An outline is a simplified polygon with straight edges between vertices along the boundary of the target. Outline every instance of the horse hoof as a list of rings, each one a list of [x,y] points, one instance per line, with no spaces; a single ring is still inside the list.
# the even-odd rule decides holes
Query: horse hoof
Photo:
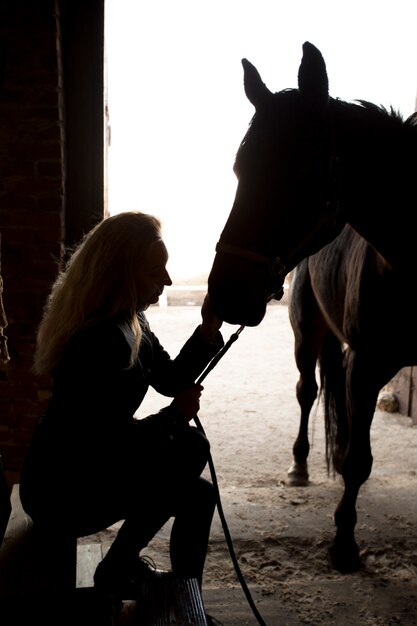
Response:
[[[309,476],[307,466],[307,464],[302,464],[293,462],[289,469],[287,473],[287,484],[290,486],[294,486],[301,487],[309,485]]]
[[[349,550],[345,548],[343,549],[333,544],[328,551],[328,556],[329,562],[333,569],[335,569],[343,574],[353,573],[361,569],[362,565],[359,555],[359,550],[355,543]]]

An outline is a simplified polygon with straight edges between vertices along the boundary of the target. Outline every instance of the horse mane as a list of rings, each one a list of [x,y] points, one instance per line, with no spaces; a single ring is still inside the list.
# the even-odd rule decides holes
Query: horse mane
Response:
[[[375,121],[379,120],[381,124],[385,124],[391,121],[393,129],[397,130],[401,127],[408,130],[411,129],[415,130],[417,126],[417,111],[413,113],[406,119],[398,110],[391,106],[388,108],[382,105],[378,105],[372,102],[362,99],[358,99],[351,102],[345,101],[338,98],[330,98],[330,101],[334,101],[338,107],[355,111],[368,113]]]
[[[404,121],[403,117],[400,112],[396,110],[391,106],[387,109],[384,105],[378,105],[366,100],[360,99],[355,101],[361,106],[375,113],[379,113],[383,116],[393,117],[391,118],[397,119],[402,122]]]
[[[404,118],[404,117],[399,111],[395,110],[392,106],[388,109],[382,105],[377,105],[371,102],[364,100],[356,100],[355,102],[359,103],[363,107],[375,113],[380,113],[382,116],[389,117],[396,120],[403,125],[409,127],[413,127],[417,126],[417,111],[411,114],[408,118]]]
[[[396,157],[393,155],[407,154],[408,164],[402,158],[402,167],[410,167],[415,168],[417,153],[417,111],[406,118],[392,106],[388,108],[362,99],[351,102],[330,98],[329,105],[329,111],[333,115],[340,132],[344,134],[348,142],[350,136],[356,136],[355,142],[367,142],[369,147],[373,150],[375,155],[385,153],[395,159],[393,165],[398,166],[395,162]],[[343,124],[339,123],[343,119]]]
[[[410,126],[413,127],[417,127],[417,111],[416,111],[408,117],[405,123]]]
[[[329,105],[328,112],[340,110],[353,114],[357,113],[359,118],[362,119],[362,125],[367,125],[368,121],[372,121],[376,130],[380,128],[385,131],[390,128],[391,138],[404,138],[404,132],[409,138],[409,140],[414,141],[416,137],[417,125],[417,111],[406,118],[397,110],[391,106],[388,108],[363,99],[357,99],[353,101],[346,101],[339,98],[329,97]],[[255,121],[258,117],[256,111],[249,123],[247,130],[240,144],[236,153],[233,169],[237,176],[239,173],[240,165],[245,159],[245,148],[249,137],[252,136],[252,128]],[[299,102],[300,93],[298,89],[292,88],[288,88],[272,94],[271,111],[274,111],[274,103],[284,96],[289,106],[296,106],[296,102]],[[269,114],[267,120],[268,125],[271,120]]]

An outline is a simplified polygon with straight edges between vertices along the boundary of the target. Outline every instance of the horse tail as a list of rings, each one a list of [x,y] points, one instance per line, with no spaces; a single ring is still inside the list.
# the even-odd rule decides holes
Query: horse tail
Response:
[[[334,334],[329,332],[326,336],[319,356],[320,382],[320,390],[319,395],[323,401],[324,408],[326,455],[327,470],[330,475],[330,470],[340,473],[341,465],[348,443],[348,423],[346,409],[346,389],[345,385],[346,377],[344,362],[344,356],[341,343]]]

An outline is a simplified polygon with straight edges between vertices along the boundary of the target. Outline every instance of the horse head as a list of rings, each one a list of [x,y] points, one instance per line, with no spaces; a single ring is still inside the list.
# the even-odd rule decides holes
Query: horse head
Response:
[[[219,317],[230,323],[257,326],[265,315],[267,302],[273,297],[278,299],[282,296],[285,277],[302,258],[317,251],[336,236],[342,228],[333,181],[337,160],[332,158],[332,133],[328,115],[329,103],[328,80],[324,60],[318,49],[306,41],[303,46],[303,55],[298,74],[298,89],[286,89],[274,94],[264,84],[256,68],[247,60],[243,59],[245,94],[255,108],[255,113],[237,152],[234,169],[238,182],[234,203],[217,245],[215,258],[208,278],[208,291],[213,306]]]

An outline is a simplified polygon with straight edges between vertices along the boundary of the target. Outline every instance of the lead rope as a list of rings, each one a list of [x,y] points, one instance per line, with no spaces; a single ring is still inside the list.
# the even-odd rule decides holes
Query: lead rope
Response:
[[[218,511],[229,552],[232,561],[239,581],[254,615],[261,626],[267,626],[256,606],[240,568],[235,552],[232,540],[224,513],[215,469],[211,453],[209,453],[208,463],[216,496],[217,506]],[[211,361],[195,383],[200,384],[206,377],[210,371],[214,368],[230,347],[238,338],[240,334],[243,330],[245,326],[240,326],[236,332],[232,334],[228,341],[219,351]],[[205,435],[204,429],[197,415],[195,415],[194,420],[199,430]]]

